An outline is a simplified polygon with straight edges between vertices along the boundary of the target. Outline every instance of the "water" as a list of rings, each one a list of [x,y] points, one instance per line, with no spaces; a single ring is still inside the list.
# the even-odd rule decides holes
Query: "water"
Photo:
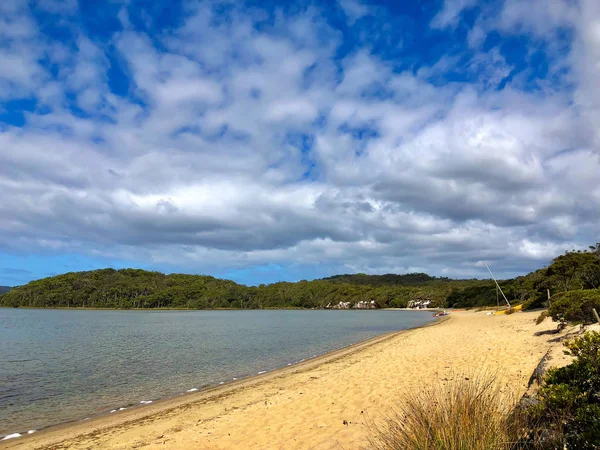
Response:
[[[432,320],[431,313],[398,311],[99,311],[0,309],[0,436],[35,429],[72,420],[80,420],[96,414],[182,393],[190,389],[199,389],[282,367],[388,332],[419,326]]]

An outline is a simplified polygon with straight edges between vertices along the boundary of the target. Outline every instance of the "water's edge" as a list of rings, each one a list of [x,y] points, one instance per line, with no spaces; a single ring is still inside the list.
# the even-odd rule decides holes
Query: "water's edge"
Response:
[[[232,392],[238,389],[246,389],[255,385],[286,374],[309,370],[321,364],[331,362],[343,357],[351,355],[363,349],[386,341],[404,333],[436,325],[448,320],[450,316],[436,318],[423,325],[386,333],[353,343],[349,345],[284,366],[245,376],[218,384],[207,385],[195,390],[149,400],[149,403],[128,406],[123,410],[108,410],[85,417],[53,424],[37,429],[32,433],[27,430],[14,431],[4,436],[0,436],[0,447],[4,447],[5,443],[21,443],[26,438],[45,436],[55,433],[60,433],[71,429],[84,432],[87,427],[99,426],[108,419],[115,423],[107,423],[107,428],[113,427],[122,422],[133,420],[138,417],[148,416],[179,407],[196,403],[201,403],[212,397]],[[21,437],[3,441],[4,437],[13,434],[21,434]],[[429,310],[433,312],[442,310]]]

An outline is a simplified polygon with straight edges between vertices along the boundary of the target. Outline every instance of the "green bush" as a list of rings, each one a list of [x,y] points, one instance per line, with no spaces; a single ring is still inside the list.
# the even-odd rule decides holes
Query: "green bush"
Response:
[[[562,317],[568,321],[578,323],[592,323],[596,321],[592,311],[593,308],[600,312],[600,289],[592,290],[581,290],[565,292],[554,296],[550,307],[548,311],[554,321]]]
[[[584,450],[600,448],[600,333],[590,332],[565,344],[568,349],[567,353],[575,357],[574,361],[567,366],[549,371],[539,392],[535,403],[530,406],[528,419],[532,428],[532,435],[536,436],[537,448],[563,448]]]
[[[524,301],[523,305],[522,310],[531,310],[536,309],[543,308],[547,307],[547,302],[543,296],[538,296],[525,301]]]

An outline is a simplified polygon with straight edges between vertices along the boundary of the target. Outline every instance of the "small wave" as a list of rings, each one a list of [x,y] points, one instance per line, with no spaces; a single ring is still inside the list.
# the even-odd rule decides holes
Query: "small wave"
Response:
[[[32,434],[36,432],[38,430],[33,429],[31,430],[30,430],[26,433],[28,434]]]
[[[239,378],[234,377],[233,379],[234,381],[238,379]]]
[[[260,371],[259,370],[258,375],[266,373],[266,371]]]
[[[197,388],[192,388],[188,390],[186,391],[188,392],[194,392],[198,390]]]
[[[220,382],[219,385],[223,385],[224,383],[225,382]]]
[[[3,437],[2,440],[6,440],[20,437],[23,436],[19,433],[12,433],[14,434],[10,434]]]
[[[120,407],[119,410],[120,411],[126,410],[128,408],[122,407]]]
[[[144,401],[140,401],[140,404],[150,404],[154,401],[151,400],[147,401],[142,400]]]
[[[111,410],[110,413],[113,413],[117,411],[118,410]]]

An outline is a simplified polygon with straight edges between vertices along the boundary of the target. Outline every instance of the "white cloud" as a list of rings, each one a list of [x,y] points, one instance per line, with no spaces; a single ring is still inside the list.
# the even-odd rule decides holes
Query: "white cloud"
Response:
[[[433,18],[431,25],[435,28],[444,28],[449,26],[454,27],[458,22],[460,14],[465,10],[470,8],[476,5],[476,0],[445,0],[441,11]]]
[[[467,40],[469,47],[474,48],[479,48],[485,41],[487,34],[481,25],[476,24],[468,33]]]
[[[315,7],[291,17],[281,12],[266,26],[261,11],[232,8],[230,20],[216,23],[209,3],[198,4],[180,27],[152,38],[161,40],[159,49],[147,33],[133,28],[121,12],[124,29],[110,38],[129,77],[130,95],[122,97],[110,91],[108,71],[113,62],[102,45],[79,33],[76,51],[42,38],[28,15],[20,9],[21,24],[2,31],[12,36],[1,58],[14,64],[0,75],[0,96],[21,98],[35,95],[41,107],[27,114],[25,127],[0,127],[0,249],[18,252],[69,251],[174,265],[191,270],[214,271],[268,264],[326,265],[331,270],[372,272],[422,270],[453,275],[482,274],[479,261],[494,261],[500,275],[531,269],[563,249],[594,242],[600,207],[600,136],[593,125],[599,120],[598,51],[598,6],[588,0],[579,14],[562,2],[548,9],[547,27],[508,1],[500,22],[482,21],[469,34],[470,47],[478,50],[487,32],[500,27],[504,33],[535,32],[539,40],[562,23],[574,27],[574,45],[565,62],[572,71],[573,88],[531,92],[509,81],[501,91],[497,88],[515,69],[497,47],[486,53],[476,50],[465,69],[476,81],[443,83],[438,80],[462,63],[454,54],[417,70],[398,71],[391,62],[363,49],[338,58],[337,51],[342,39]],[[449,0],[432,24],[438,27],[454,26],[463,10],[474,3]],[[342,4],[352,21],[367,13],[360,3]],[[60,69],[53,75],[37,57],[45,53]]]
[[[541,37],[551,37],[560,27],[570,27],[580,14],[577,3],[570,0],[506,0],[503,5],[499,20],[499,25],[502,30],[513,32],[531,31]],[[582,3],[586,3],[589,0],[583,0]]]
[[[357,0],[340,0],[339,3],[348,19],[348,23],[352,25],[358,20],[365,16],[369,15],[373,13],[373,8]]]

